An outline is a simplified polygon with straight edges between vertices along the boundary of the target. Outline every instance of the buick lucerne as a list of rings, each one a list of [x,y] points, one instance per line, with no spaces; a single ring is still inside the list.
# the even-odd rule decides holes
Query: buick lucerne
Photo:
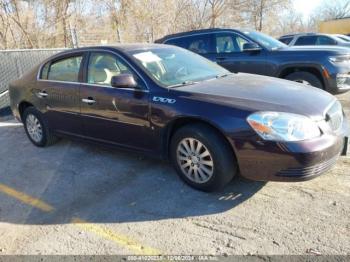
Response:
[[[332,95],[314,87],[280,79],[244,73],[232,73],[199,55],[178,47],[158,44],[134,44],[112,47],[91,47],[70,50],[54,55],[10,85],[9,90],[13,115],[23,123],[29,139],[36,146],[43,147],[54,143],[58,137],[66,136],[107,145],[115,146],[169,159],[180,176],[186,183],[199,190],[212,191],[224,186],[238,173],[249,179],[267,181],[298,181],[310,179],[324,173],[333,166],[340,155],[346,153],[348,142],[348,125],[340,102]]]

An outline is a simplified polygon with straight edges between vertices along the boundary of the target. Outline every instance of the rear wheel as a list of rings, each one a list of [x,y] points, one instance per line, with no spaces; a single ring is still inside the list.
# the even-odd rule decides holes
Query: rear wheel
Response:
[[[197,124],[183,127],[176,132],[172,139],[170,149],[171,160],[175,168],[179,175],[186,183],[195,188],[204,191],[214,191],[226,185],[234,176],[237,172],[237,166],[236,161],[231,149],[228,144],[217,131],[203,124]]]
[[[286,76],[285,79],[313,86],[318,88],[323,89],[323,85],[319,78],[315,75],[311,73],[307,72],[295,72]]]
[[[57,137],[52,134],[42,116],[42,115],[38,110],[33,107],[30,107],[26,108],[23,114],[23,122],[26,133],[31,142],[35,145],[39,147],[44,147],[52,144],[56,142],[57,141]]]

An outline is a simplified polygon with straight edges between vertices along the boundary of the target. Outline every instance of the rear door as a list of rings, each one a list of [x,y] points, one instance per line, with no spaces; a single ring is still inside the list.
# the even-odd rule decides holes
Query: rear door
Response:
[[[189,50],[210,59],[213,57],[210,55],[215,53],[215,48],[214,43],[213,34],[207,33],[203,33],[199,34],[194,35],[175,38],[165,41],[165,44],[175,45]]]
[[[297,38],[294,45],[297,46],[314,45],[316,45],[317,40],[317,36],[301,36]]]
[[[80,94],[81,115],[83,122],[83,128],[85,136],[98,141],[120,145],[145,150],[149,150],[152,146],[152,142],[150,138],[152,134],[150,127],[149,116],[149,93],[145,83],[130,65],[120,56],[110,52],[104,51],[90,52],[89,58],[86,62],[84,72],[85,70],[84,82],[81,87]],[[116,88],[111,86],[111,77],[123,73],[133,74],[138,84],[138,88]]]
[[[250,41],[246,38],[236,33],[230,32],[215,33],[215,61],[220,65],[232,72],[242,72],[266,75],[266,55],[264,50],[256,51],[243,51],[243,45]]]
[[[43,66],[37,86],[36,95],[41,99],[42,103],[46,109],[45,116],[49,123],[50,128],[61,133],[74,134],[81,134],[82,129],[81,129],[79,93],[81,73],[81,67],[84,57],[84,53],[75,53],[63,56],[49,62]]]

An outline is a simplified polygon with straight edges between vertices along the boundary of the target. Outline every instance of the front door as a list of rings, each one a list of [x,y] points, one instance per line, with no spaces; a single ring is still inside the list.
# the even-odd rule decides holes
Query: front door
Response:
[[[236,33],[226,32],[215,34],[215,42],[216,50],[215,54],[211,54],[211,59],[216,62],[220,65],[232,72],[241,72],[259,74],[263,75],[266,74],[266,57],[264,51],[265,50],[248,52],[243,51],[243,45],[249,41]]]
[[[152,146],[149,138],[152,133],[149,120],[149,98],[148,91],[144,83],[140,78],[121,57],[115,54],[107,52],[91,52],[87,64],[85,82],[81,85],[80,94],[81,114],[83,122],[83,128],[85,136],[98,141],[145,150],[149,150]],[[111,86],[111,77],[124,73],[133,74],[138,84],[138,88],[134,89],[130,88],[116,88]]]

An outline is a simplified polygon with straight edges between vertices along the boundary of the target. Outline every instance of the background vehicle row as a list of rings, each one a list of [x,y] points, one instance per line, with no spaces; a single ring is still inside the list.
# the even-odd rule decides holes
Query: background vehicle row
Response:
[[[161,43],[179,46],[188,49],[216,62],[232,72],[243,72],[271,76],[295,81],[312,85],[332,93],[340,93],[350,90],[350,49],[337,47],[300,47],[292,48],[271,37],[255,31],[242,31],[230,29],[203,29],[166,36],[156,41],[157,43]]]

